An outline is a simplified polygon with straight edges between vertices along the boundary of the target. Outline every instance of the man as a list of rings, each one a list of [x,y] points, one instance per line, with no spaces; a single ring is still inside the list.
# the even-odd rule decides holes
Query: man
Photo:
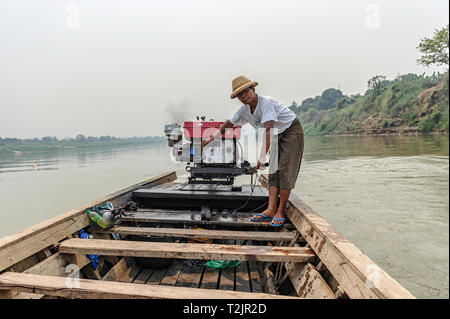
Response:
[[[288,199],[297,179],[301,164],[304,142],[304,133],[300,122],[296,115],[288,108],[271,97],[258,95],[255,92],[255,87],[259,83],[251,81],[244,76],[239,76],[232,81],[232,90],[231,99],[237,97],[243,104],[237,111],[230,120],[226,120],[216,133],[211,138],[202,140],[202,148],[223,134],[226,128],[230,128],[234,125],[242,125],[249,122],[256,129],[265,127],[265,142],[262,147],[261,154],[255,169],[260,169],[266,161],[266,155],[272,143],[272,138],[278,138],[277,149],[271,149],[270,156],[271,165],[278,154],[278,167],[275,173],[269,173],[269,201],[268,208],[262,213],[257,214],[250,219],[256,221],[271,220],[270,225],[277,227],[283,225],[286,220],[285,210]]]

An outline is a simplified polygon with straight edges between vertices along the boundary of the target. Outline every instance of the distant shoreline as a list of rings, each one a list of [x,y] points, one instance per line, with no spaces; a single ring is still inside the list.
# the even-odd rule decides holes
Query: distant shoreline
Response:
[[[56,141],[52,142],[34,141],[33,142],[20,140],[12,142],[5,142],[6,139],[0,140],[0,153],[6,154],[11,153],[18,155],[24,153],[45,151],[73,150],[91,148],[120,147],[138,145],[159,145],[167,142],[166,138],[162,137],[152,137],[150,138],[126,139],[118,139],[106,141]]]

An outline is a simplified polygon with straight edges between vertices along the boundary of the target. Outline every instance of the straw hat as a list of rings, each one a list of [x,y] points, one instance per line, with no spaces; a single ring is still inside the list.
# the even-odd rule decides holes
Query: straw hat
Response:
[[[259,82],[255,82],[248,79],[247,77],[243,76],[239,76],[233,80],[232,83],[232,89],[233,91],[231,95],[232,100],[234,98],[241,92],[247,88],[251,86],[257,86]]]

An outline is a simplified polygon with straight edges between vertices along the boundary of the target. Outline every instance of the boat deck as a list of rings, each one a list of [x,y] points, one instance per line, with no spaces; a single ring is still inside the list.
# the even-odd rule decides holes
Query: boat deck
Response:
[[[267,207],[267,191],[263,185],[252,189],[244,185],[241,189],[222,186],[212,189],[210,185],[188,185],[177,183],[175,173],[171,172],[132,186],[41,223],[17,234],[0,239],[0,298],[169,298],[188,299],[229,298],[233,299],[294,298],[413,298],[413,296],[297,197],[291,196],[286,213],[289,221],[280,227],[271,227],[268,221],[254,222],[248,218]],[[126,207],[119,226],[104,230],[94,226],[87,217],[86,209],[110,200],[116,206]],[[237,267],[216,269],[206,266],[209,260],[240,261]],[[78,238],[82,229],[94,235],[89,239]],[[90,255],[98,255],[99,265],[94,269]]]

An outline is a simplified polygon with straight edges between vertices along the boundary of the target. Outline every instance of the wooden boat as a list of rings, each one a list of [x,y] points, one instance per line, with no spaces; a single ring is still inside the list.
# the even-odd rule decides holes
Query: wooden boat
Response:
[[[412,294],[391,277],[301,200],[292,194],[287,209],[288,223],[278,228],[270,227],[268,222],[252,222],[248,219],[267,197],[267,189],[257,186],[250,201],[247,196],[226,192],[188,191],[184,193],[170,191],[184,187],[176,181],[176,172],[169,172],[94,201],[13,235],[0,239],[0,298],[179,298],[184,299],[207,298],[256,298],[415,298]],[[90,223],[85,210],[108,200],[118,207],[130,200],[138,204],[138,211],[126,211],[120,225],[108,230],[96,230]],[[215,269],[205,266],[205,261],[212,260],[239,260],[240,264],[234,268]],[[99,265],[95,270],[86,254],[98,254]],[[83,229],[94,235],[92,239],[79,239],[78,232]],[[246,202],[242,210],[230,211]],[[267,185],[263,175],[260,179],[262,185]]]

